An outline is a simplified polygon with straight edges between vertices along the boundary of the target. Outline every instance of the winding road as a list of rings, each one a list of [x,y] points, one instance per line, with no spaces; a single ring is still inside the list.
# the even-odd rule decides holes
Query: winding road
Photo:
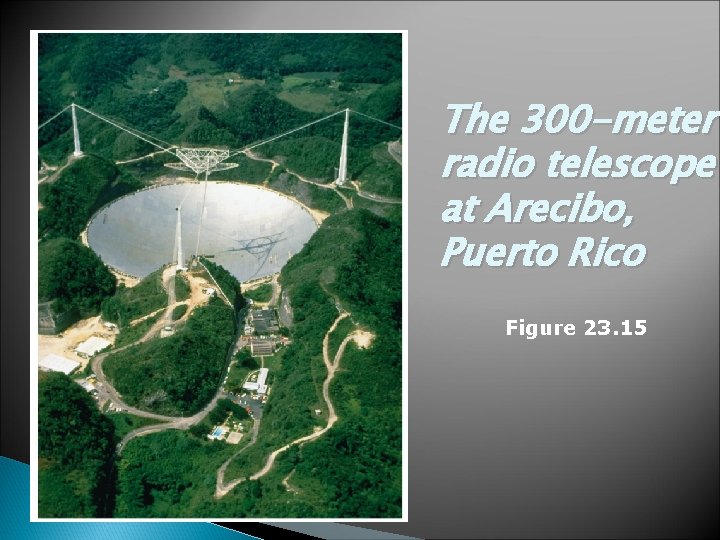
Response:
[[[322,393],[328,412],[327,424],[310,434],[298,438],[271,452],[262,468],[249,476],[225,482],[225,475],[228,467],[233,460],[255,444],[257,440],[261,419],[254,420],[251,440],[241,449],[224,462],[217,470],[215,499],[220,499],[245,480],[257,480],[270,472],[278,456],[295,445],[301,445],[319,438],[332,428],[339,418],[330,397],[329,389],[347,345],[351,341],[364,348],[370,345],[375,335],[357,328],[344,338],[333,358],[329,357],[329,338],[340,322],[351,314],[345,311],[337,298],[333,295],[339,314],[324,336],[323,343],[323,360],[327,370],[327,375],[323,383]],[[92,368],[99,382],[115,404],[127,412],[136,416],[158,420],[160,423],[139,427],[126,434],[118,445],[116,450],[119,455],[130,440],[138,437],[171,429],[186,430],[202,421],[216,405],[218,400],[224,396],[221,384],[212,399],[200,412],[188,417],[174,417],[148,412],[126,404],[104,374],[102,367],[104,360],[111,354],[146,341],[155,335],[172,318],[172,311],[176,305],[174,285],[175,267],[170,265],[163,273],[163,285],[168,293],[168,305],[164,313],[147,333],[138,341],[120,348],[96,356],[92,361]],[[326,189],[331,189],[341,197],[348,209],[353,208],[352,198],[345,196],[334,183],[324,184],[307,179],[295,172],[287,169],[289,173],[297,177],[300,181]],[[356,182],[350,182],[351,188],[358,196],[380,203],[401,204],[402,200],[385,197],[362,191]],[[280,165],[277,161],[260,157],[248,150],[243,152],[248,158],[271,163],[273,170]],[[273,300],[276,300],[278,286],[276,275],[273,280]],[[230,303],[222,294],[224,300]]]
[[[128,442],[137,437],[170,429],[186,430],[203,420],[216,405],[218,400],[225,396],[221,384],[212,400],[200,411],[192,416],[184,417],[177,417],[162,415],[150,412],[128,405],[107,378],[102,368],[104,360],[110,355],[144,342],[156,335],[159,331],[171,318],[172,312],[176,305],[174,291],[175,266],[170,266],[163,271],[162,283],[168,293],[168,305],[163,314],[144,336],[135,342],[119,348],[98,355],[92,360],[91,364],[99,385],[115,404],[126,412],[136,416],[158,420],[160,423],[141,427],[127,433],[117,446],[117,453],[120,454]],[[186,315],[190,312],[193,306],[191,306]],[[233,354],[231,348],[228,354]]]
[[[238,485],[247,480],[257,480],[270,472],[278,456],[293,446],[305,444],[320,437],[333,427],[338,419],[329,389],[347,345],[350,341],[354,341],[361,347],[368,347],[374,337],[371,333],[356,329],[344,338],[332,360],[329,354],[329,342],[330,336],[344,318],[350,317],[350,313],[344,310],[337,297],[333,297],[339,314],[324,336],[322,348],[323,360],[327,370],[327,375],[323,383],[322,393],[328,412],[327,425],[306,436],[300,437],[271,452],[262,468],[248,477],[243,477],[227,482],[225,476],[228,467],[232,461],[257,442],[261,419],[254,420],[251,440],[241,449],[224,462],[217,470],[215,499],[222,498]],[[163,285],[168,290],[169,302],[164,314],[142,338],[131,344],[96,356],[92,361],[92,367],[98,381],[114,403],[125,411],[136,416],[158,420],[159,423],[140,427],[128,432],[117,445],[116,451],[119,456],[129,441],[138,437],[171,429],[186,430],[202,421],[215,407],[219,399],[225,396],[221,385],[212,399],[202,410],[191,416],[172,417],[149,412],[128,405],[108,380],[102,369],[103,362],[111,353],[115,353],[152,338],[168,320],[175,306],[175,299],[170,297],[174,289],[170,283],[174,283],[175,268],[171,266],[163,272]]]
[[[301,181],[321,188],[333,190],[336,194],[342,198],[347,208],[352,210],[353,206],[353,199],[344,195],[335,182],[327,183],[322,183],[311,180],[304,177],[298,173],[286,167],[287,172],[298,178]],[[358,196],[375,202],[387,204],[402,204],[402,199],[382,196],[361,190],[356,181],[350,181],[348,189],[354,191]],[[263,158],[248,150],[243,152],[249,158],[259,161],[271,163],[272,167],[271,171],[281,164],[277,161],[269,158]],[[388,151],[395,160],[399,157],[390,150],[392,143],[388,143]]]
[[[344,202],[347,208],[349,209],[353,208],[352,200],[344,196],[337,188],[334,182],[328,183],[327,184],[318,182],[308,179],[296,172],[286,167],[285,166],[286,171],[300,180],[305,183],[313,185],[320,188],[329,189],[335,192]],[[273,159],[261,157],[249,150],[241,152],[251,159],[264,162],[271,163],[272,165],[271,172],[275,170],[276,167],[280,166],[279,162]]]
[[[353,188],[358,196],[376,202],[388,204],[402,204],[402,199],[387,197],[378,195],[361,190],[357,182],[355,181],[350,181],[349,183]]]
[[[341,343],[334,357],[330,360],[329,351],[329,342],[330,336],[340,322],[351,314],[344,310],[335,296],[334,298],[339,314],[324,336],[323,343],[323,360],[327,369],[327,375],[323,383],[322,392],[328,412],[328,418],[326,426],[308,435],[300,437],[285,445],[271,452],[262,468],[248,477],[242,477],[225,483],[225,473],[229,464],[246,448],[229,458],[218,470],[217,474],[215,498],[218,499],[223,497],[235,487],[246,480],[256,480],[269,473],[279,455],[295,445],[302,444],[317,439],[331,429],[338,419],[334,406],[330,398],[329,391],[330,384],[333,379],[338,368],[346,347],[349,341],[354,341],[361,347],[368,347],[374,337],[373,334],[357,329],[347,335]],[[256,429],[260,423],[256,422]],[[255,439],[249,444],[254,444]]]

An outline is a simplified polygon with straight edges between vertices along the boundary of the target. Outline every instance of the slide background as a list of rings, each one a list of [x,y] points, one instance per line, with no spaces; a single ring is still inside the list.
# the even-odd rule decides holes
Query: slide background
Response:
[[[460,537],[711,537],[718,529],[718,176],[708,180],[688,179],[673,187],[665,180],[548,180],[544,174],[544,157],[554,149],[583,154],[592,143],[608,154],[718,154],[720,127],[707,136],[609,136],[609,126],[593,126],[584,135],[519,135],[529,103],[591,103],[598,117],[614,115],[618,109],[718,109],[719,24],[718,2],[457,2],[242,2],[66,4],[3,7],[2,80],[2,455],[26,463],[29,455],[27,302],[29,243],[24,224],[29,223],[28,80],[29,29],[409,30],[409,65],[409,190],[408,311],[409,345],[409,523],[363,524],[367,528],[426,538]],[[600,199],[623,198],[635,218],[633,225],[473,224],[443,225],[439,217],[449,199],[463,199],[474,194],[491,204],[506,190],[516,198],[570,198],[592,188]],[[553,242],[560,246],[561,256],[552,269],[439,267],[448,237],[458,235],[476,243]],[[537,156],[537,172],[525,180],[442,179],[440,175],[448,153],[493,153],[500,144]],[[570,337],[530,340],[504,336],[506,318],[574,323],[582,329],[584,319],[647,319],[648,334],[641,337]],[[648,256],[639,268],[568,268],[564,265],[577,235],[647,244]],[[508,135],[447,135],[447,103],[482,101],[489,110],[509,109],[512,119]]]

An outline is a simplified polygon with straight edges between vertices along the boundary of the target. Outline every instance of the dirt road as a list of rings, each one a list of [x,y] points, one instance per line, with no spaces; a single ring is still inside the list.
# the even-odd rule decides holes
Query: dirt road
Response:
[[[212,400],[200,411],[194,415],[187,417],[176,417],[157,414],[133,407],[124,402],[121,396],[107,378],[103,370],[103,362],[109,355],[146,341],[157,335],[161,328],[171,319],[173,309],[181,303],[189,306],[183,318],[187,317],[192,310],[199,305],[208,301],[208,296],[202,293],[202,288],[208,284],[202,279],[188,274],[191,291],[190,298],[182,302],[176,302],[174,296],[175,266],[170,266],[163,271],[162,282],[169,294],[169,301],[164,313],[145,335],[137,341],[120,348],[96,356],[92,361],[92,367],[98,382],[116,406],[131,414],[141,417],[159,420],[161,423],[138,428],[128,433],[118,445],[117,450],[120,454],[127,443],[133,438],[169,429],[176,429],[185,430],[202,421],[216,405],[218,400],[224,396],[221,384]],[[232,354],[232,347],[228,354]]]
[[[387,148],[388,152],[393,158],[398,163],[402,165],[402,144],[400,140],[388,142]]]
[[[286,167],[285,166],[286,171],[290,174],[294,176],[299,180],[305,183],[313,185],[320,188],[332,190],[342,198],[345,203],[347,208],[352,208],[352,201],[343,195],[337,188],[334,182],[325,184],[323,183],[313,181]],[[244,154],[251,159],[259,161],[268,162],[272,164],[272,171],[281,164],[275,160],[266,158],[262,158],[250,151],[243,151]],[[304,205],[316,220],[319,225],[328,215],[327,213],[319,213],[319,211]]]
[[[246,479],[243,478],[237,479],[226,484],[224,482],[224,477],[228,466],[234,459],[256,443],[260,425],[260,420],[254,420],[252,436],[250,442],[224,462],[218,470],[216,476],[216,489],[215,498],[217,499],[221,498],[231,491],[231,490]]]
[[[263,467],[247,478],[242,477],[225,484],[224,477],[227,467],[235,456],[230,458],[218,469],[215,498],[218,499],[223,497],[235,487],[247,479],[256,480],[266,475],[272,468],[278,456],[293,446],[305,444],[320,437],[333,427],[337,421],[338,417],[329,394],[329,387],[339,366],[346,347],[349,342],[354,341],[360,348],[365,348],[371,345],[374,335],[369,332],[357,329],[346,336],[341,343],[334,357],[330,360],[329,353],[329,342],[330,336],[340,322],[351,315],[340,306],[339,300],[335,297],[335,303],[338,308],[339,314],[324,336],[323,343],[323,360],[327,369],[327,375],[323,383],[322,393],[328,412],[328,418],[326,426],[308,435],[300,437],[270,453]]]

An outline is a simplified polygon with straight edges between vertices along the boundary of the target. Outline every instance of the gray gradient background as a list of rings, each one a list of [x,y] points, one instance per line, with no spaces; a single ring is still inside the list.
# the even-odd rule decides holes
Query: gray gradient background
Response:
[[[611,116],[620,108],[670,109],[676,105],[703,110],[718,108],[718,2],[609,3],[452,3],[448,2],[390,3],[161,3],[129,6],[97,5],[70,8],[73,18],[48,24],[44,28],[185,29],[409,29],[409,273],[409,524],[366,523],[367,527],[420,537],[648,537],[703,536],[717,529],[718,469],[718,178],[686,180],[676,187],[663,180],[549,180],[543,175],[542,158],[556,148],[581,153],[594,143],[605,153],[718,153],[718,126],[710,136],[610,136],[608,126],[594,126],[585,135],[517,135],[528,103],[592,103],[598,116]],[[447,200],[476,195],[492,203],[504,190],[525,198],[567,198],[593,188],[600,198],[624,198],[636,220],[628,230],[615,225],[444,225],[439,218]],[[464,235],[472,242],[556,242],[562,257],[551,269],[439,267],[445,245],[450,235]],[[538,171],[527,180],[441,180],[440,175],[447,153],[487,153],[503,143],[538,157]],[[503,335],[506,318],[583,323],[585,319],[648,319],[645,337],[568,337],[528,341]],[[563,266],[576,235],[610,236],[613,241],[646,243],[648,258],[638,269],[574,269]],[[477,100],[512,113],[511,135],[497,136],[447,136],[448,102]]]

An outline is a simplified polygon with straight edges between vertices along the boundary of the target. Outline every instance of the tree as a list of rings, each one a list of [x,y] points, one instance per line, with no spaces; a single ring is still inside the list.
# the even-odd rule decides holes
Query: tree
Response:
[[[92,398],[78,385],[63,373],[44,373],[40,376],[38,402],[39,505],[40,517],[106,517],[111,515],[114,495],[114,482],[113,478],[115,437],[113,424],[99,412]]]
[[[56,300],[56,306],[64,309],[75,308],[82,318],[97,314],[104,299],[110,297],[115,291],[116,279],[96,254],[91,250],[78,242],[65,238],[58,238],[41,243],[39,247],[39,255],[38,294],[41,301]]]
[[[77,238],[85,227],[92,214],[104,204],[120,196],[139,188],[142,184],[127,174],[122,174],[115,165],[97,156],[87,155],[75,161],[60,173],[59,177],[40,193],[43,206],[39,215],[39,230],[41,234],[49,237],[64,236],[70,238]]]

